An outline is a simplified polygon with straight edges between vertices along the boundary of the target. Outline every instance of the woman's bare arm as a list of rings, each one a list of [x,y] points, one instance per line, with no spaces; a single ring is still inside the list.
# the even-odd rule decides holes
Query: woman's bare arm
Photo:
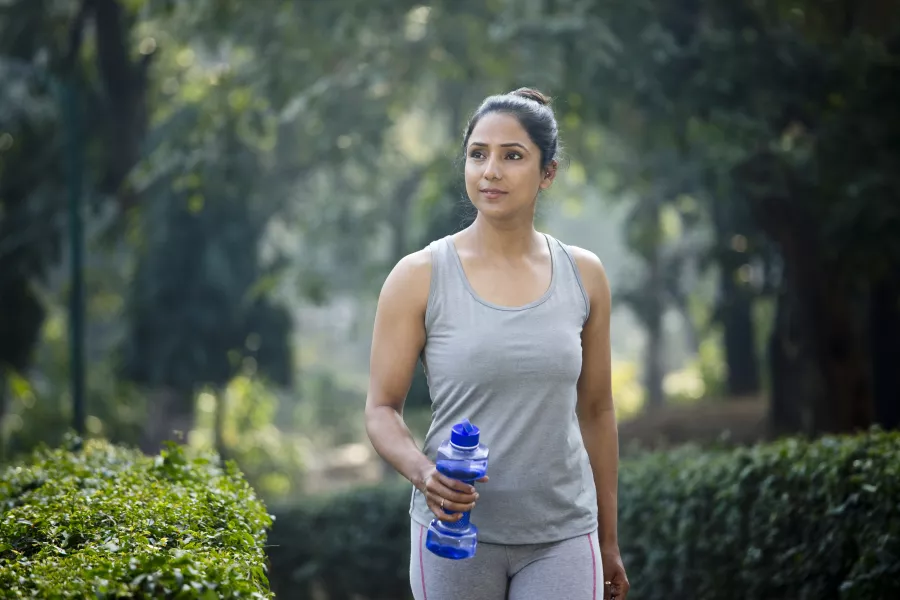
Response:
[[[601,545],[617,545],[618,436],[611,385],[610,317],[611,307],[610,290],[602,263],[593,253],[579,249],[574,249],[576,259],[590,302],[590,315],[582,333],[583,361],[582,372],[578,385],[578,399],[577,410],[585,445],[589,455],[597,489]]]
[[[431,267],[430,252],[421,251],[405,257],[395,266],[383,284],[376,311],[370,360],[370,379],[365,411],[366,430],[376,452],[417,487],[421,489],[425,475],[431,463],[419,449],[403,419],[403,408],[411,383],[417,361],[425,341],[424,316],[430,282]]]
[[[459,514],[447,515],[439,508],[444,498],[444,508],[453,511],[472,510],[476,496],[473,487],[445,477],[436,471],[434,463],[422,453],[403,419],[403,408],[418,359],[425,342],[425,315],[431,276],[431,253],[427,249],[409,255],[400,260],[385,281],[379,298],[375,320],[370,362],[370,379],[365,411],[365,422],[367,433],[376,452],[424,494],[432,511],[443,520],[452,521],[461,518]]]
[[[572,248],[590,303],[590,314],[582,333],[583,360],[582,371],[578,385],[577,413],[585,447],[589,456],[595,481],[598,506],[598,533],[605,576],[610,583],[611,593],[623,599],[628,593],[629,585],[619,551],[617,524],[617,514],[619,443],[611,380],[611,345],[610,341],[611,293],[604,267],[596,255],[580,248]]]

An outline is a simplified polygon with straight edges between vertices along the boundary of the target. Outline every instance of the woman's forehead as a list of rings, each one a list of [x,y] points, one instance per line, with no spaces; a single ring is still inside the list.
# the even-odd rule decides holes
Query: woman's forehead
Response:
[[[517,143],[524,146],[533,146],[528,134],[516,118],[508,114],[496,112],[485,115],[480,119],[473,129],[469,141],[469,145],[500,145],[512,143]]]

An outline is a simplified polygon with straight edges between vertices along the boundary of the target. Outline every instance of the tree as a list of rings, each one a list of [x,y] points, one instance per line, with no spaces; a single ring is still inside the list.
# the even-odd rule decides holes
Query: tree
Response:
[[[94,208],[121,192],[120,186],[136,160],[146,121],[143,102],[147,70],[152,52],[145,52],[138,61],[132,59],[126,43],[133,14],[126,11],[114,0],[84,0],[76,6],[19,1],[0,8],[0,55],[3,69],[8,72],[9,95],[0,100],[0,130],[2,134],[0,196],[0,273],[0,312],[5,316],[0,324],[0,371],[27,369],[46,313],[34,286],[59,259],[65,204],[62,146],[62,117],[57,110],[58,90],[65,82],[72,89],[76,104],[88,110],[74,116],[82,126],[84,151],[100,151],[101,157],[94,165],[99,177],[90,182],[97,193],[92,196]],[[95,50],[90,62],[83,57],[82,44],[88,28],[93,35]],[[4,413],[5,383],[0,376],[0,419]]]
[[[626,101],[643,109],[653,124],[699,123],[688,145],[707,149],[692,154],[726,181],[733,192],[724,197],[706,189],[714,198],[748,214],[778,250],[784,279],[778,282],[780,307],[778,325],[793,324],[795,332],[793,348],[809,368],[799,372],[782,371],[783,362],[773,362],[774,403],[786,398],[778,386],[795,379],[800,414],[809,413],[806,429],[811,432],[844,431],[868,426],[874,418],[868,342],[862,332],[870,302],[864,299],[876,282],[895,278],[897,179],[889,165],[897,151],[885,141],[897,128],[890,106],[896,104],[897,9],[886,2],[866,2],[840,13],[820,4],[750,3],[720,3],[686,0],[676,3],[645,2],[614,8],[602,2],[591,3],[590,13],[618,33],[622,51],[585,74],[577,72],[571,82],[589,90],[602,90],[614,99],[600,104],[599,116],[609,121],[617,104]],[[570,37],[571,53],[583,49],[581,39]],[[776,327],[776,340],[785,337],[785,330]],[[664,138],[656,138],[653,146],[670,143]],[[660,180],[671,173],[656,171]]]

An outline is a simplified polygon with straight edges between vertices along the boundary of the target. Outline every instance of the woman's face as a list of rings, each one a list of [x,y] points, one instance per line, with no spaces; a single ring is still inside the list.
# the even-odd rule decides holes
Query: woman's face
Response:
[[[466,147],[465,178],[467,195],[480,213],[493,218],[509,218],[527,211],[532,215],[538,191],[549,187],[555,175],[555,164],[542,169],[540,151],[515,117],[505,113],[494,112],[486,115],[479,120],[471,133]]]

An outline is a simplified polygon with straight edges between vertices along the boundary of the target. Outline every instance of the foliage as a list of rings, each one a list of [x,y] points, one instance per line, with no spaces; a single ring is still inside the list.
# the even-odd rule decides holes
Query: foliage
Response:
[[[615,361],[611,373],[611,384],[617,417],[621,419],[627,419],[638,414],[645,403],[645,395],[639,379],[637,364],[630,361]]]
[[[44,322],[32,372],[27,374],[6,370],[7,398],[6,410],[2,431],[2,458],[7,459],[29,452],[42,442],[54,446],[60,443],[71,425],[72,405],[68,378],[69,372],[69,341],[65,333],[65,317],[62,309],[54,308]],[[89,352],[92,358],[86,371],[86,387],[89,391],[86,404],[86,433],[92,437],[100,436],[114,443],[132,444],[138,441],[143,424],[144,398],[132,385],[116,377],[114,360],[110,358],[109,346],[119,337],[108,332],[117,328],[107,326],[118,316],[114,311],[100,309],[88,313],[92,318],[93,324],[103,335],[95,335]]]
[[[275,509],[276,523],[269,537],[268,553],[271,566],[271,584],[276,596],[290,594],[291,599],[313,598],[313,590],[322,589],[329,599],[337,600],[361,597],[371,600],[400,600],[409,598],[408,570],[410,522],[407,511],[410,489],[407,485],[390,484],[359,489],[339,495],[313,498],[296,507]]]
[[[696,357],[690,360],[682,369],[669,371],[664,380],[664,390],[666,394],[667,401],[671,403],[688,403],[702,399],[715,398],[721,398],[723,394],[722,384],[725,378],[723,373],[725,369],[719,337],[711,334],[701,340]]]
[[[63,209],[64,192],[52,177],[59,172],[58,136],[52,133],[57,126],[53,99],[40,96],[33,91],[37,86],[31,73],[22,76],[15,68],[21,65],[5,55],[7,40],[12,39],[0,17],[0,78],[7,82],[0,93],[0,274],[0,312],[17,317],[0,319],[0,364],[20,371],[30,363],[45,314],[39,295],[29,281],[29,277],[45,275],[49,264],[58,258],[59,246],[56,234],[58,219],[54,218],[55,213]],[[31,194],[27,195],[22,191],[30,188]]]
[[[799,347],[811,370],[778,365],[783,376],[773,381],[791,380],[790,390],[822,388],[819,401],[810,390],[799,395],[775,384],[775,400],[801,405],[813,432],[850,430],[873,421],[872,375],[866,364],[868,338],[857,333],[874,327],[873,340],[898,334],[867,322],[866,295],[887,279],[896,280],[900,262],[898,197],[900,180],[888,164],[897,162],[897,146],[884,142],[898,131],[897,45],[900,17],[896,2],[858,2],[837,11],[823,3],[767,1],[710,2],[705,0],[669,2],[649,0],[623,6],[602,2],[554,4],[560,14],[583,10],[582,35],[559,35],[573,57],[589,52],[592,21],[604,22],[620,41],[609,61],[598,61],[595,69],[567,69],[566,88],[580,93],[591,112],[622,140],[624,159],[616,163],[620,184],[651,206],[676,203],[685,193],[700,199],[702,220],[714,235],[708,253],[720,270],[721,292],[717,320],[722,323],[730,387],[737,387],[731,379],[737,372],[744,383],[758,382],[751,320],[753,298],[761,289],[798,298],[790,316],[800,332],[777,331],[776,339],[801,338],[784,346]],[[655,232],[656,216],[651,210],[650,229]],[[881,387],[890,390],[890,376]]]
[[[199,97],[185,104],[174,118],[182,129],[170,133],[141,167],[143,176],[135,178],[153,199],[144,218],[155,226],[135,233],[140,255],[129,300],[130,335],[125,339],[124,355],[127,377],[149,386],[168,386],[189,392],[204,384],[223,386],[250,361],[260,372],[283,384],[291,380],[290,351],[287,340],[291,327],[290,316],[282,308],[270,302],[263,282],[270,273],[260,266],[257,248],[276,204],[257,191],[258,180],[271,173],[272,119],[263,101],[229,77],[222,76],[219,83],[198,88]],[[201,113],[200,105],[210,112]]]
[[[27,460],[6,469],[0,478],[0,501],[3,515],[0,521],[0,586],[10,597],[185,598],[270,598],[263,547],[271,518],[233,463],[219,467],[214,456],[188,456],[181,447],[171,444],[155,458],[99,440],[82,441],[71,437],[67,448],[40,448]]]
[[[856,436],[828,437],[813,441],[786,439],[749,448],[702,451],[694,446],[622,460],[619,490],[619,536],[623,558],[633,585],[629,598],[649,600],[677,597],[716,600],[729,598],[812,600],[879,600],[900,594],[900,515],[895,508],[900,492],[900,434],[874,431]],[[278,517],[270,537],[273,590],[291,590],[296,598],[310,598],[312,588],[319,587],[333,600],[360,597],[372,600],[408,598],[409,485],[360,489],[342,496],[317,499],[298,507],[274,511]]]
[[[900,435],[875,431],[855,437],[826,437],[812,442],[794,439],[725,452],[704,452],[691,448],[645,456],[628,462],[621,471],[619,536],[625,563],[635,584],[633,595],[636,600],[689,596],[701,599],[733,598],[737,589],[744,598],[826,599],[831,598],[876,600],[895,596],[900,590],[900,520],[895,501],[900,493]]]
[[[587,198],[612,197],[628,212],[623,238],[641,268],[613,283],[616,307],[630,307],[648,333],[648,358],[635,375],[631,355],[614,377],[622,414],[638,409],[640,397],[689,399],[766,382],[803,415],[793,428],[842,429],[871,422],[869,389],[896,390],[867,365],[868,356],[889,356],[900,337],[883,319],[863,323],[877,297],[896,318],[896,286],[877,292],[900,266],[897,159],[896,9],[881,1],[850,3],[841,12],[822,2],[643,0],[628,5],[597,0],[320,3],[116,0],[64,3],[9,0],[0,6],[0,247],[0,314],[15,316],[0,320],[0,364],[15,369],[0,386],[0,414],[21,448],[66,423],[65,369],[49,368],[41,326],[65,329],[59,312],[67,298],[65,241],[67,169],[79,157],[83,163],[86,269],[89,432],[131,437],[136,415],[158,409],[160,419],[142,418],[141,429],[169,432],[200,389],[218,398],[235,377],[260,375],[283,384],[300,372],[300,350],[318,344],[317,331],[341,340],[326,352],[345,378],[362,378],[375,292],[398,257],[468,223],[472,214],[461,184],[459,137],[468,112],[487,94],[532,84],[552,94],[571,163],[563,176]],[[278,415],[327,426],[341,443],[360,435],[360,427],[342,415],[353,406],[356,389],[320,376],[304,362],[300,381]],[[258,428],[232,449],[261,470],[284,471],[259,455],[259,439],[274,439],[272,454],[289,441]],[[59,115],[58,83],[67,75],[82,110],[76,123]],[[797,357],[776,375],[758,372],[756,358],[779,347]],[[693,325],[693,339],[675,351],[664,315],[674,312]],[[294,328],[308,316],[308,302],[327,306],[320,330]],[[420,369],[412,385],[409,406],[427,407],[430,399]],[[146,412],[122,376],[148,389]],[[719,281],[715,297],[692,284],[700,279]],[[602,254],[606,265],[622,261],[617,247]],[[76,126],[80,148],[63,145]],[[61,356],[66,347],[60,336],[50,350]],[[274,475],[265,489],[287,489]],[[760,312],[760,292],[774,305]],[[8,386],[34,393],[3,395]],[[585,245],[599,249],[599,233]],[[601,230],[596,216],[584,225]]]
[[[302,489],[309,440],[283,423],[288,416],[283,396],[260,380],[240,375],[221,390],[207,390],[200,393],[197,399],[197,427],[189,433],[190,446],[203,451],[217,450],[236,462],[249,483],[266,502],[279,501],[298,496]],[[215,419],[217,410],[224,410],[221,425],[221,439],[216,440]]]

